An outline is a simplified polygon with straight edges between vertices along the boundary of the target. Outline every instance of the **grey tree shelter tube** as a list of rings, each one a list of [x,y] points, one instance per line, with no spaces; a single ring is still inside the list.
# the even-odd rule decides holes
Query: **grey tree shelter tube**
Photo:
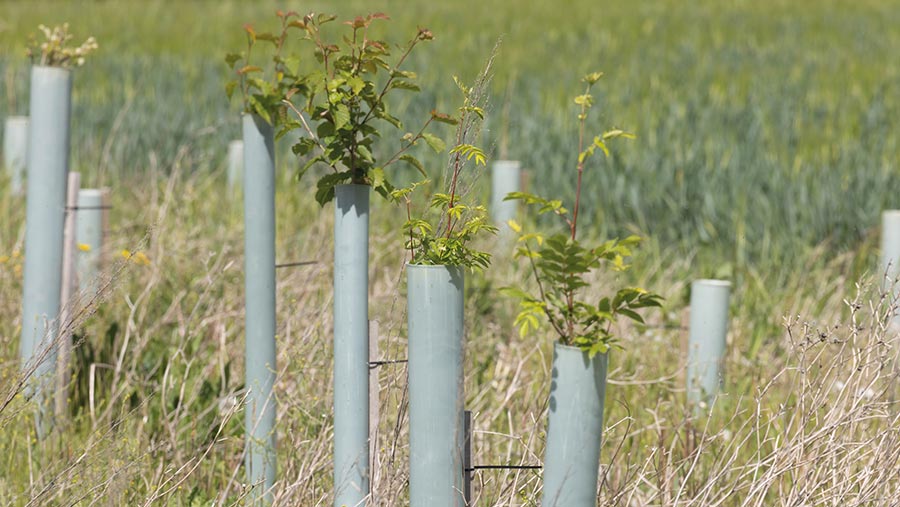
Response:
[[[275,197],[274,180],[275,176],[273,126],[258,116],[245,114],[243,118],[244,158],[245,285],[246,334],[245,355],[247,396],[245,418],[247,447],[245,461],[248,481],[253,485],[253,505],[271,505],[273,498],[272,489],[276,474],[275,431],[276,401],[273,395],[273,386],[276,378],[275,315]]]
[[[334,259],[334,447],[334,507],[362,507],[369,493],[369,433],[368,423],[369,405],[368,330],[368,243],[370,187],[366,185],[346,184],[335,187]]]
[[[27,154],[29,119],[24,116],[11,116],[6,118],[4,130],[3,156],[5,169],[9,178],[10,191],[11,195],[18,195],[22,193],[27,165]]]
[[[464,272],[462,267],[449,266],[407,265],[408,296],[408,318],[410,450],[410,507],[463,507],[465,502],[463,489],[464,445],[463,339],[464,335]]]
[[[886,210],[882,212],[880,271],[875,274],[882,278],[881,288],[885,291],[890,293],[890,299],[889,304],[895,304],[895,300],[900,292],[900,282],[896,282],[900,272],[900,210]],[[894,312],[891,321],[895,326],[900,324],[900,312]]]
[[[98,277],[102,268],[104,249],[104,240],[105,192],[100,189],[81,189],[78,194],[76,221],[76,242],[78,246],[76,250],[77,262],[77,274],[78,288],[92,296],[99,288]]]
[[[227,184],[230,191],[234,191],[241,183],[244,164],[244,144],[242,140],[234,140],[228,143],[227,156]]]
[[[506,225],[509,219],[515,219],[518,205],[518,201],[503,201],[507,194],[521,190],[521,167],[519,161],[499,160],[493,163],[491,173],[491,192],[490,211],[493,222],[503,231],[510,231]]]
[[[707,403],[717,395],[721,379],[720,364],[725,354],[730,290],[731,286],[730,282],[722,280],[695,280],[691,287],[689,344],[687,370],[687,401],[695,407],[695,413],[699,414],[702,402]]]
[[[547,437],[544,462],[542,507],[596,507],[601,439],[602,435],[608,354],[598,354],[591,358],[581,349],[556,343],[554,347],[551,380]]]
[[[29,147],[27,187],[24,279],[22,329],[20,349],[22,363],[26,370],[35,366],[34,383],[34,395],[40,407],[37,426],[38,435],[44,435],[51,424],[48,402],[54,397],[41,392],[53,385],[52,376],[56,370],[56,343],[60,305],[61,276],[63,252],[63,232],[68,172],[72,76],[70,71],[61,68],[34,66],[31,72]]]

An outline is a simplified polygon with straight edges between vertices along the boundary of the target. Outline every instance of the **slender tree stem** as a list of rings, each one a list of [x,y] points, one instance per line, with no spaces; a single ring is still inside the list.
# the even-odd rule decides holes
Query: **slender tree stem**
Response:
[[[286,104],[298,117],[304,128],[312,140],[313,139],[316,143],[316,144],[323,154],[325,153],[325,147],[321,143],[318,137],[313,132],[300,111],[287,99],[283,99],[282,102]],[[329,164],[332,169],[337,173],[337,167],[333,164]]]
[[[411,227],[409,232],[410,240],[409,246],[410,258],[410,263],[414,262],[414,237],[413,232]],[[406,200],[406,206],[408,222],[411,221],[411,201],[407,195]]]
[[[573,213],[573,218],[571,222],[571,241],[576,241],[577,226],[577,222],[580,204],[580,199],[582,187],[582,179],[584,168],[584,163],[582,154],[584,149],[584,135],[587,107],[585,102],[581,107],[581,113],[579,117],[579,141],[578,154],[576,195]],[[568,331],[570,338],[574,333],[574,290],[569,290],[566,295],[568,312],[566,318]],[[590,89],[590,85],[588,85],[588,90]]]
[[[433,117],[428,119],[416,135],[404,146],[389,159],[382,167],[384,168],[390,165],[398,160],[400,156],[415,144],[418,140],[422,138],[422,135],[427,128],[433,120]]]
[[[528,256],[534,277],[537,283],[541,299],[544,304],[543,310],[548,319],[548,320],[566,344],[566,334],[553,317],[547,307],[548,304],[542,282],[539,275],[532,253],[532,251],[526,241],[525,247],[529,254]]]

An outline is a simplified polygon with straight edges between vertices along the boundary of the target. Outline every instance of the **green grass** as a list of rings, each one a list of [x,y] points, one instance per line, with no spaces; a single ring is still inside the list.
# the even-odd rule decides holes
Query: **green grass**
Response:
[[[900,116],[900,1],[727,1],[573,2],[563,9],[549,2],[316,2],[299,8],[350,16],[378,9],[390,13],[397,40],[426,25],[437,37],[410,62],[426,90],[398,106],[400,118],[414,126],[433,108],[448,110],[459,100],[452,77],[472,78],[502,35],[485,141],[495,157],[519,158],[530,171],[530,187],[548,195],[572,196],[576,143],[574,96],[584,72],[603,69],[593,126],[620,126],[637,133],[637,140],[616,146],[612,157],[587,169],[584,229],[598,236],[636,232],[650,237],[633,270],[619,278],[661,292],[669,302],[647,330],[624,329],[626,350],[613,352],[603,463],[610,473],[600,496],[606,504],[703,505],[732,486],[737,493],[724,505],[740,505],[744,497],[788,506],[787,490],[809,489],[811,501],[838,501],[802,459],[827,461],[845,477],[855,477],[862,464],[893,466],[890,456],[871,460],[853,442],[894,433],[896,423],[875,417],[869,427],[850,422],[829,434],[846,454],[827,454],[806,432],[838,417],[821,406],[784,412],[800,399],[819,400],[808,382],[858,381],[842,362],[814,379],[798,376],[815,349],[834,360],[874,353],[878,340],[872,336],[847,344],[792,345],[785,335],[785,316],[803,315],[811,335],[857,336],[846,300],[855,298],[855,282],[875,268],[879,212],[900,205],[898,123]],[[71,425],[45,444],[29,440],[29,410],[21,399],[0,414],[0,504],[62,504],[84,496],[83,505],[162,504],[190,506],[240,502],[241,416],[225,417],[243,381],[241,207],[226,197],[223,166],[227,142],[238,135],[238,106],[224,98],[225,53],[242,47],[241,25],[273,26],[275,3],[229,2],[108,1],[3,2],[0,36],[0,116],[27,111],[28,66],[22,55],[25,39],[39,25],[69,21],[76,38],[96,35],[102,49],[74,78],[72,168],[82,173],[83,185],[113,187],[111,256],[122,249],[147,251],[151,266],[126,264],[81,327]],[[281,143],[278,200],[278,261],[319,259],[320,265],[279,272],[280,499],[284,505],[324,505],[330,493],[330,208],[317,210],[308,180],[294,182],[286,144]],[[468,298],[467,393],[476,417],[478,462],[537,462],[543,446],[550,340],[518,337],[511,325],[514,304],[496,297],[495,288],[522,280],[525,270],[501,258],[494,270],[470,280]],[[716,407],[706,435],[686,422],[681,382],[680,330],[684,315],[690,279],[723,276],[735,281],[725,399]],[[378,203],[373,224],[372,315],[382,321],[382,349],[391,358],[405,357],[400,211]],[[382,372],[384,414],[378,483],[385,504],[405,491],[405,428],[402,416],[404,370]],[[20,259],[0,262],[0,395],[17,366],[21,287]],[[534,505],[537,474],[484,473],[479,505]],[[0,192],[0,259],[20,249],[24,216],[22,202]],[[737,446],[746,421],[757,422],[760,439]],[[96,381],[93,417],[87,379],[92,364]],[[857,315],[868,329],[878,330],[878,317]],[[821,397],[855,415],[842,398]],[[443,160],[423,153],[428,167],[439,168]],[[873,498],[861,488],[842,498]],[[789,454],[798,460],[777,474]],[[865,369],[880,387],[888,381]],[[722,461],[733,448],[739,462]],[[707,443],[724,451],[700,452]]]
[[[447,109],[457,101],[451,76],[473,77],[498,37],[504,40],[494,82],[496,94],[488,141],[498,155],[521,159],[537,181],[550,182],[551,189],[571,193],[570,179],[558,177],[573,165],[574,124],[571,97],[580,89],[576,81],[588,70],[601,69],[608,74],[601,87],[603,125],[614,123],[638,133],[638,141],[618,151],[611,163],[594,169],[586,213],[598,228],[620,231],[628,226],[691,249],[701,245],[740,265],[750,259],[780,266],[808,247],[829,240],[839,249],[854,245],[876,221],[880,209],[897,205],[892,196],[900,190],[892,177],[900,149],[894,135],[900,111],[900,70],[891,50],[899,44],[897,2],[827,2],[814,8],[792,2],[696,2],[689,6],[663,1],[616,5],[580,2],[564,10],[535,2],[526,9],[486,3],[409,6],[401,2],[341,4],[336,10],[345,17],[366,10],[382,9],[396,19],[390,26],[407,35],[418,25],[431,27],[437,37],[410,66],[420,72],[426,92],[413,99],[401,116],[413,125],[433,107]],[[229,2],[106,2],[10,3],[11,23],[0,29],[1,66],[13,69],[17,91],[15,110],[24,112],[27,70],[20,57],[26,35],[39,23],[70,21],[76,34],[95,34],[103,47],[94,62],[77,73],[74,164],[120,172],[141,170],[150,151],[167,160],[187,140],[197,143],[197,171],[216,164],[228,138],[237,135],[236,109],[219,93],[226,75],[223,53],[243,47],[240,25],[274,26],[273,7]],[[134,23],[116,24],[114,14],[127,9],[136,13]],[[310,4],[305,10],[331,10],[326,4]]]

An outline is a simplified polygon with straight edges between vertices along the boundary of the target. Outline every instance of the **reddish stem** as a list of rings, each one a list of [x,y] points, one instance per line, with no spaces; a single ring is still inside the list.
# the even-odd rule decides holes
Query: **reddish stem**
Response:
[[[571,225],[571,241],[576,241],[577,226],[577,222],[580,204],[580,198],[582,186],[582,179],[584,167],[584,162],[582,158],[582,153],[584,149],[584,134],[587,108],[586,103],[582,103],[581,110],[579,128],[579,144],[578,153],[579,158],[577,166],[578,175],[577,177],[576,196]],[[567,303],[568,313],[566,317],[569,339],[573,338],[574,330],[574,291],[571,290],[567,292]],[[588,85],[588,92],[590,89],[590,85]]]

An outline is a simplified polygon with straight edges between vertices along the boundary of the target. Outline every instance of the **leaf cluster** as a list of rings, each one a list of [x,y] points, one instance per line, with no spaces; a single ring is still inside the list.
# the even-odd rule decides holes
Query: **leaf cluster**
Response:
[[[423,218],[411,218],[403,225],[403,233],[408,236],[406,247],[411,253],[410,263],[424,265],[448,265],[463,266],[473,269],[485,269],[490,265],[491,255],[486,252],[477,250],[467,246],[475,237],[483,233],[496,234],[497,228],[489,222],[486,206],[463,204],[458,201],[451,205],[449,195],[445,193],[435,193],[431,198],[430,209],[442,211],[457,225],[447,233],[442,229],[438,229],[430,222]]]
[[[257,115],[272,125],[283,124],[287,118],[286,107],[283,101],[295,84],[300,70],[300,58],[295,54],[285,55],[285,47],[292,32],[297,32],[303,25],[299,14],[293,11],[285,12],[278,10],[276,14],[280,22],[280,29],[277,33],[269,32],[258,32],[252,25],[247,24],[243,27],[247,43],[245,51],[226,54],[225,61],[234,72],[235,77],[226,83],[226,94],[231,99],[236,89],[240,89],[244,113]],[[257,55],[268,48],[272,53],[265,57]]]
[[[490,71],[497,52],[496,46],[484,69],[470,88],[454,78],[463,95],[463,104],[458,109],[455,116],[443,118],[457,125],[455,145],[450,149],[447,176],[447,191],[434,193],[425,212],[420,216],[413,216],[410,196],[414,190],[426,182],[417,182],[410,187],[392,190],[391,197],[398,202],[405,203],[408,219],[403,228],[411,263],[426,265],[456,265],[476,269],[484,269],[489,266],[491,258],[489,253],[475,249],[469,245],[479,235],[496,233],[498,229],[491,223],[485,206],[467,202],[462,181],[477,178],[478,166],[486,167],[487,155],[475,143],[485,116],[487,101],[486,89],[490,79]],[[474,165],[473,170],[467,169],[470,163]]]
[[[579,122],[579,149],[575,205],[571,213],[563,204],[562,200],[546,198],[528,193],[514,192],[507,195],[505,200],[518,200],[536,209],[538,214],[553,214],[563,220],[568,228],[568,233],[558,233],[547,236],[539,232],[527,232],[513,220],[508,225],[519,235],[515,256],[528,259],[537,287],[536,294],[517,287],[506,287],[501,291],[520,301],[520,310],[515,321],[522,336],[541,327],[542,322],[549,323],[563,345],[577,346],[592,356],[605,352],[618,340],[612,333],[612,326],[620,316],[644,324],[640,309],[661,306],[662,297],[638,287],[621,287],[611,296],[604,296],[595,301],[587,301],[580,297],[582,292],[589,284],[586,278],[594,271],[604,269],[623,271],[629,268],[629,258],[641,239],[635,235],[622,239],[612,239],[595,246],[584,245],[578,240],[577,229],[582,180],[585,164],[598,149],[608,157],[607,141],[619,138],[632,139],[633,135],[619,129],[613,129],[595,137],[586,148],[584,131],[587,116],[594,103],[590,88],[603,76],[597,72],[585,76],[586,90],[573,100],[580,108],[577,118]]]
[[[69,27],[68,23],[50,28],[41,24],[38,28],[47,40],[38,43],[34,35],[30,36],[28,45],[26,49],[26,55],[34,65],[69,68],[82,66],[86,62],[86,57],[98,49],[98,45],[94,37],[88,37],[80,46],[70,46],[69,44],[73,37],[68,31]]]
[[[627,260],[641,239],[635,235],[621,240],[612,239],[593,247],[583,245],[566,234],[559,233],[548,236],[535,232],[526,233],[518,223],[511,222],[510,227],[520,235],[515,257],[529,259],[538,287],[537,295],[515,287],[502,288],[502,292],[520,300],[520,311],[514,322],[522,336],[540,328],[542,322],[548,322],[564,345],[578,346],[592,355],[605,352],[617,339],[611,332],[611,325],[621,316],[643,324],[643,317],[636,311],[642,308],[661,306],[661,297],[638,287],[622,287],[611,297],[607,296],[588,302],[578,297],[579,291],[589,285],[585,278],[592,272],[600,269],[627,270],[630,266]],[[522,200],[527,196],[542,209],[548,209],[556,203],[523,193]]]
[[[454,124],[455,120],[449,116],[433,111],[421,127],[414,131],[406,131],[400,119],[392,114],[388,101],[395,94],[419,91],[416,73],[403,68],[404,63],[419,44],[434,39],[430,30],[420,28],[404,46],[399,46],[399,56],[394,56],[390,42],[369,37],[369,29],[372,23],[389,20],[388,16],[379,12],[344,22],[345,32],[337,43],[327,39],[322,26],[334,20],[333,16],[305,16],[301,24],[305,33],[303,39],[309,44],[317,65],[316,69],[297,78],[286,99],[297,99],[300,105],[292,108],[296,117],[285,124],[282,134],[291,129],[304,129],[308,135],[293,147],[294,154],[308,157],[297,178],[316,164],[327,164],[333,171],[317,181],[316,200],[323,205],[334,198],[334,186],[344,183],[368,185],[387,199],[395,188],[391,181],[389,167],[402,162],[427,177],[423,164],[407,151],[421,141],[440,154],[445,148],[445,142],[426,130],[433,122]],[[396,130],[400,135],[400,146],[393,155],[382,161],[377,160],[375,146],[381,138],[385,128]]]

